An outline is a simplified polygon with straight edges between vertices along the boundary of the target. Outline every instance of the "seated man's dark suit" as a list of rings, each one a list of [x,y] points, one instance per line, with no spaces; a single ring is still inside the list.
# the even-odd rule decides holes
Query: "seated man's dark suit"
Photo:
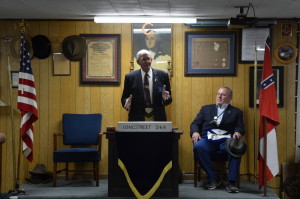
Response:
[[[202,167],[208,175],[208,182],[216,179],[217,175],[213,168],[210,155],[212,152],[221,150],[222,151],[227,152],[225,144],[225,140],[218,142],[213,142],[206,139],[206,131],[213,129],[219,129],[227,131],[232,135],[236,132],[240,132],[243,136],[245,134],[243,118],[243,112],[239,109],[230,105],[226,108],[221,121],[219,125],[213,120],[217,115],[217,107],[216,103],[211,105],[207,105],[202,107],[200,111],[190,126],[191,137],[194,132],[200,132],[201,138],[198,142],[194,144],[194,150],[196,151],[197,157]],[[237,181],[237,172],[239,168],[241,159],[233,156],[228,153],[228,163],[229,171],[228,180]]]
[[[121,100],[122,106],[124,107],[127,98],[132,94],[132,98],[131,107],[129,112],[128,121],[145,121],[145,110],[144,95],[142,77],[141,73],[141,69],[129,73],[126,74],[123,92]],[[154,121],[167,121],[165,109],[165,105],[169,105],[172,101],[170,84],[169,77],[167,73],[161,70],[153,69],[152,67],[153,79],[152,78],[153,84],[152,103],[153,109]],[[162,90],[164,85],[166,85],[166,89],[170,94],[170,98],[164,101],[162,97]]]

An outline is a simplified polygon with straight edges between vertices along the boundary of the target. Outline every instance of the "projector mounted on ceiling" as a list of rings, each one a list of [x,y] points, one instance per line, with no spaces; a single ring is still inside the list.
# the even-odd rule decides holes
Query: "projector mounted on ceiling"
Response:
[[[249,6],[235,6],[235,8],[240,8],[240,13],[235,17],[237,18],[225,19],[214,20],[210,19],[202,19],[198,18],[197,23],[189,24],[185,24],[187,25],[191,28],[247,28],[264,27],[276,24],[278,22],[274,19],[258,19],[255,15],[255,11],[251,3],[249,3]],[[253,17],[247,17],[248,13],[250,7],[252,7],[254,15]],[[247,12],[245,14],[244,12],[244,8],[247,8]]]
[[[230,26],[236,26],[234,25],[241,26],[248,26],[252,27],[256,25],[257,23],[257,17],[255,17],[255,12],[253,7],[252,4],[249,4],[249,6],[235,6],[235,8],[240,8],[240,13],[235,17],[237,18],[232,18],[229,20],[227,25]],[[247,17],[247,16],[250,6],[253,8],[254,13],[254,17]],[[244,12],[244,8],[247,8],[247,12],[245,14]]]
[[[245,17],[247,18],[232,18],[228,21],[228,25],[240,25],[255,26],[257,22],[257,18],[255,17],[247,17],[249,18]]]

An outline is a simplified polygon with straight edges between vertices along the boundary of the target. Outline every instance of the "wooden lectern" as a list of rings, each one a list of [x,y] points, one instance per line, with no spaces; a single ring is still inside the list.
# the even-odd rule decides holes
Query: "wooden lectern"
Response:
[[[108,131],[104,133],[108,141],[108,197],[133,197],[134,195],[132,191],[129,186],[123,171],[118,164],[118,156],[116,142],[116,135],[117,131]],[[180,139],[180,135],[184,132],[176,130],[172,130],[173,134],[174,133],[172,145],[173,146],[172,153],[172,168],[165,174],[164,178],[159,187],[154,194],[153,197],[178,197],[179,192],[178,187],[179,176],[178,153],[178,140]],[[153,136],[152,132],[143,133],[141,131],[137,132],[129,132],[135,134],[139,134],[139,136],[143,136],[143,142],[147,142],[149,137]],[[162,134],[170,133],[172,132],[155,132],[156,135],[161,133]],[[151,145],[155,148],[155,143]],[[128,143],[129,146],[132,143]]]

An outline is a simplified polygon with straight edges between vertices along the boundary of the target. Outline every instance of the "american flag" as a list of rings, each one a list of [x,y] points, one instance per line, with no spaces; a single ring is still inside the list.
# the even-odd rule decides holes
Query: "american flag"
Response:
[[[271,55],[270,49],[271,41],[269,36],[266,41],[265,48],[264,60],[262,73],[262,77],[260,87],[259,102],[260,118],[259,141],[259,189],[263,186],[264,182],[269,180],[276,176],[279,171],[276,131],[275,128],[279,123],[278,109],[276,97],[275,83],[273,73]],[[266,138],[266,148],[264,145],[265,143]],[[265,174],[265,167],[266,169],[266,177]],[[267,149],[265,153],[265,148]]]
[[[31,60],[30,56],[27,42],[23,33],[21,35],[20,62],[19,79],[17,107],[21,112],[21,135],[23,143],[23,154],[31,163],[33,159],[33,124],[38,118],[38,114],[36,98],[36,94],[34,78],[31,65]]]

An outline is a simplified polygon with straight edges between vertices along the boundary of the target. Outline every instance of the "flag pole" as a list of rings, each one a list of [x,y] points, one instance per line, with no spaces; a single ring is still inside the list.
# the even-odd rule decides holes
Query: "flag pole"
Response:
[[[15,189],[9,191],[9,196],[15,196],[21,194],[28,194],[24,189],[20,188],[20,183],[19,179],[20,171],[20,161],[21,139],[21,135],[20,133],[19,144],[16,146],[19,147],[17,151],[18,151],[17,160],[17,169],[15,165],[16,163],[15,159],[16,155],[15,148],[15,143],[16,141],[14,135],[14,130],[12,130],[12,138],[13,138],[12,142],[13,152],[12,150],[13,156],[13,170],[14,175],[13,176],[15,181],[14,182]],[[12,89],[11,84],[12,86],[10,74],[11,70],[10,61],[9,55],[8,57],[8,68],[9,86],[10,94],[11,114],[11,122],[12,120],[13,122],[13,113],[12,100]],[[21,33],[24,33],[27,25],[23,18],[22,21],[17,24],[17,25],[20,29]],[[13,126],[12,126],[12,129],[14,129]]]
[[[27,194],[24,189],[20,189],[19,179],[20,161],[20,152],[19,154],[20,147],[18,147],[19,146],[21,145],[15,145],[16,139],[14,132],[15,134],[14,125],[13,119],[14,121],[14,116],[12,102],[12,90],[11,71],[10,58],[8,55],[8,72],[9,86],[10,104],[10,111],[11,121],[12,139],[12,153],[13,171],[14,185],[14,189],[8,191],[9,196],[15,196],[21,193],[23,194]],[[16,151],[18,152],[17,158],[18,162],[16,163]],[[18,139],[21,141],[21,138]],[[16,164],[17,164],[17,168],[16,169]],[[18,146],[17,151],[16,148]]]
[[[264,139],[264,161],[265,159],[264,164],[264,180],[263,178],[264,184],[264,197],[268,196],[267,195],[267,189],[266,191],[267,183],[267,158],[268,158],[267,155],[267,132],[266,127],[267,123],[266,122],[266,118],[264,117],[263,116],[264,120],[264,136],[265,134]]]
[[[256,163],[255,158],[256,160],[257,155],[255,143],[257,142],[256,137],[256,127],[257,119],[256,115],[257,109],[257,76],[257,53],[256,40],[255,43],[255,51],[254,68],[254,73],[253,94],[254,92],[253,98],[254,116],[254,162],[253,160],[254,166],[254,182],[256,185],[256,175],[257,177]]]
[[[12,90],[11,85],[12,87],[11,72],[10,57],[8,56],[8,73],[9,85],[8,83],[9,89],[9,96],[10,112],[11,133],[12,141],[12,157],[13,171],[14,187],[16,184],[16,166],[15,159],[16,155],[15,148],[15,143],[14,126],[14,117],[12,101]]]

